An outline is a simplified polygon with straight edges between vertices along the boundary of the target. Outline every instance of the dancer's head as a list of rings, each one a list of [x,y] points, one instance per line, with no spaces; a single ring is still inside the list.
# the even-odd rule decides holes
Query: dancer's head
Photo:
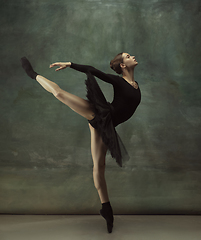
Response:
[[[110,66],[116,73],[121,74],[123,73],[124,69],[129,68],[133,68],[139,63],[135,60],[135,56],[130,56],[130,54],[126,53],[122,52],[124,53],[120,53],[117,55],[115,57],[112,61],[111,59]]]

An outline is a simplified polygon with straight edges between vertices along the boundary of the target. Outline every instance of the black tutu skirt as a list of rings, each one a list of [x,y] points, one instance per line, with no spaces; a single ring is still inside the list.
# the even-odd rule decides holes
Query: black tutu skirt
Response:
[[[129,158],[127,151],[115,129],[112,119],[112,105],[108,102],[106,101],[105,97],[100,88],[95,78],[91,73],[87,73],[87,80],[85,81],[87,90],[87,95],[86,95],[89,102],[90,102],[95,115],[94,119],[88,121],[91,125],[93,127],[98,131],[101,136],[103,141],[107,147],[111,154],[112,158],[116,159],[117,164],[121,167],[122,167],[124,161],[127,161]]]

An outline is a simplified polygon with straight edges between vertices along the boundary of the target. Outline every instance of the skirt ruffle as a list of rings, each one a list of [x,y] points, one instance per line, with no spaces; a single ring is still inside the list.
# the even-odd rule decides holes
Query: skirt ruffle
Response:
[[[110,103],[106,101],[105,97],[100,88],[95,78],[91,73],[87,73],[87,80],[85,81],[87,90],[87,98],[91,104],[93,110],[95,114],[95,115],[94,119],[90,120],[89,121],[90,124],[98,131],[101,136],[103,141],[107,147],[111,154],[112,158],[116,159],[117,164],[121,167],[123,162],[129,159],[129,156],[127,152],[125,147],[122,142],[114,127],[112,119],[112,107]]]

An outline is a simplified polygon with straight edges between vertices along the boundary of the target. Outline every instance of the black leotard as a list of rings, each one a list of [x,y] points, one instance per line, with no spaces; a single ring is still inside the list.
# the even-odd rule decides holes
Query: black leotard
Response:
[[[114,126],[116,126],[121,123],[127,120],[133,115],[141,100],[141,94],[139,86],[136,90],[132,85],[131,85],[123,78],[119,76],[110,74],[107,74],[91,66],[72,63],[71,64],[71,68],[72,68],[78,71],[86,73],[89,72],[93,75],[104,81],[113,85],[114,92],[114,96],[113,100],[111,104],[112,108],[112,119]]]

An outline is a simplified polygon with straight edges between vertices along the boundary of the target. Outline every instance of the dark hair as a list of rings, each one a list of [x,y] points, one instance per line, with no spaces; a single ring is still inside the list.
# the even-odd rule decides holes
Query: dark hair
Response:
[[[119,54],[115,56],[113,60],[110,61],[110,66],[116,73],[121,74],[122,74],[122,69],[120,65],[122,62],[123,64],[123,59],[122,54],[124,53],[119,53]]]

